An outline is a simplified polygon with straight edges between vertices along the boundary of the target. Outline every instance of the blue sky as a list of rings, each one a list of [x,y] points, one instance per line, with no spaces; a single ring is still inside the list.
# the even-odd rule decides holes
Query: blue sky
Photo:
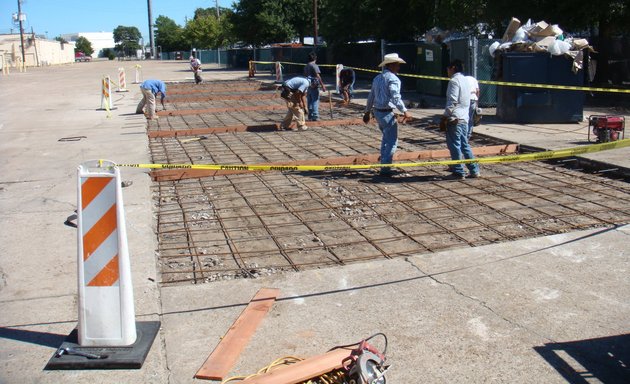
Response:
[[[22,12],[26,14],[25,31],[31,32],[31,26],[37,34],[46,34],[51,39],[62,34],[80,32],[96,32],[105,31],[110,32],[119,25],[128,26],[136,26],[148,43],[148,23],[147,0],[22,0]],[[186,17],[191,18],[197,8],[215,7],[215,0],[152,0],[152,12],[154,21],[159,15],[168,16],[183,27]],[[0,33],[10,33],[11,27],[15,33],[20,29],[12,24],[11,14],[17,13],[18,0],[0,0]],[[220,7],[231,8],[234,0],[218,0]]]

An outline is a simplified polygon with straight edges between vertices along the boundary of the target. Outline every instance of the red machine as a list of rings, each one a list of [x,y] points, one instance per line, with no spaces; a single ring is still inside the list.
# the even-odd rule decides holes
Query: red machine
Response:
[[[387,347],[387,337],[382,333],[378,333],[368,338],[362,340],[354,350],[352,350],[351,355],[344,359],[342,364],[347,376],[346,384],[386,384],[385,374],[390,366],[385,366],[385,354]],[[383,336],[385,343],[385,347],[382,354],[375,347],[368,343],[368,341],[378,335]]]
[[[596,142],[601,143],[619,140],[625,138],[625,118],[622,116],[592,115],[589,116],[588,139],[591,143],[591,133],[597,138]]]

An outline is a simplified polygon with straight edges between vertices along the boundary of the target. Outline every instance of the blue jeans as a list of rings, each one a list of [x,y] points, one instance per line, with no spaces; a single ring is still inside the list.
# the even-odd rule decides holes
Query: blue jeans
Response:
[[[382,138],[380,152],[380,164],[391,164],[393,159],[394,154],[397,148],[398,132],[398,124],[395,116],[393,112],[381,112],[374,109],[374,114],[382,134]],[[382,173],[390,171],[391,170],[385,167],[380,169]]]
[[[309,111],[308,116],[308,120],[314,121],[319,119],[318,106],[319,108],[319,88],[309,87],[307,93],[307,106]]]
[[[450,125],[447,127],[446,136],[447,144],[452,160],[475,159],[468,141],[468,123],[460,119],[457,125]],[[451,165],[451,169],[454,174],[465,176],[465,172],[463,164],[457,164],[455,165]],[[465,164],[471,174],[479,174],[479,166],[475,163]]]

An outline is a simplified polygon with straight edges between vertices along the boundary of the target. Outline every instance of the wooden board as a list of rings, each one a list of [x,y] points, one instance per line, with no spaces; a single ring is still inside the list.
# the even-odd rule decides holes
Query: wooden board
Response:
[[[197,372],[194,378],[222,381],[232,368],[251,337],[270,309],[279,294],[279,289],[267,288],[261,288],[233,324],[222,339]]]
[[[351,354],[352,349],[340,348],[319,356],[312,357],[297,363],[276,369],[270,372],[244,380],[240,383],[247,384],[293,384],[300,383],[321,375],[341,368],[343,360]]]

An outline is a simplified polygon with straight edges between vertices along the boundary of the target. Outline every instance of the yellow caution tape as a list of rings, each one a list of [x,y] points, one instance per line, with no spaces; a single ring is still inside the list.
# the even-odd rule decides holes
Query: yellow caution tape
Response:
[[[452,160],[386,164],[359,164],[337,165],[246,165],[194,164],[117,164],[118,167],[127,167],[149,169],[181,169],[214,170],[257,171],[317,171],[340,170],[353,170],[372,169],[386,167],[414,167],[444,165],[465,164],[472,163],[485,164],[549,160],[608,150],[630,146],[630,138],[607,143],[595,144],[586,146],[517,155],[487,157],[467,160]]]
[[[505,82],[486,80],[478,80],[479,84],[484,84],[502,86],[523,87],[545,89],[571,90],[578,91],[602,92],[621,93],[630,93],[630,89],[600,88],[602,87],[585,87],[549,84],[512,82]],[[399,73],[398,76],[421,79],[445,81],[450,81],[448,77],[435,76]],[[375,73],[380,73],[382,71],[363,68],[347,66],[343,67],[359,71]],[[284,64],[297,65],[307,65],[302,63],[280,62]],[[336,65],[328,64],[320,64],[319,67],[336,67]],[[254,63],[261,64],[273,64],[276,62],[264,62],[254,61]]]

